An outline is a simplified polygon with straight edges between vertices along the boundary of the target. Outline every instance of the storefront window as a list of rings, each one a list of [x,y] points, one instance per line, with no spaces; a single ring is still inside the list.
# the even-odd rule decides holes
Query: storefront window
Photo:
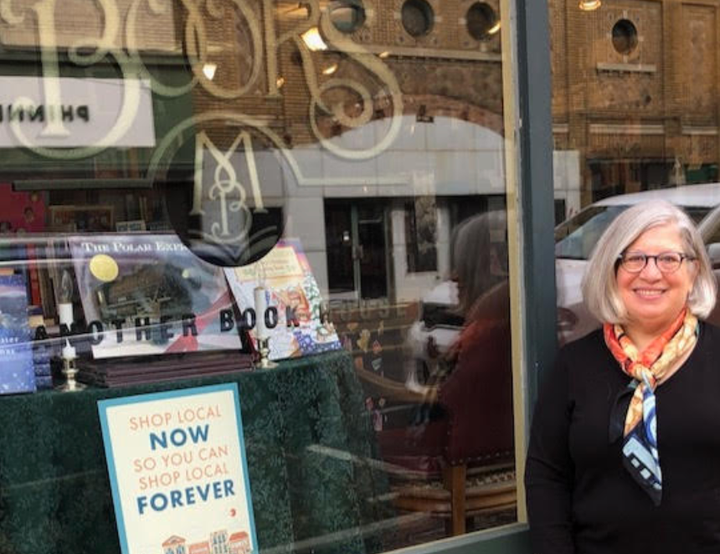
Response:
[[[0,339],[6,346],[0,364],[0,552],[217,553],[257,551],[379,553],[518,521],[513,402],[510,293],[514,276],[509,234],[505,144],[503,65],[504,6],[499,1],[375,0],[206,0],[191,2],[168,0],[0,0]],[[672,143],[663,140],[671,125],[659,122],[616,123],[589,117],[568,91],[555,98],[556,158],[563,163],[556,210],[575,211],[612,193],[653,187],[666,174],[687,180],[716,175],[711,99],[714,84],[692,91],[698,117],[680,125]],[[633,113],[650,113],[661,97],[662,63],[648,27],[661,19],[656,4],[615,14],[583,13],[609,46],[588,76],[619,85],[632,77]],[[239,438],[216,443],[214,422],[229,415],[221,404],[193,407],[190,390],[237,391]],[[638,152],[614,156],[611,143],[587,144],[587,137],[621,134],[630,128]],[[712,28],[713,9],[693,6],[688,21],[698,33]],[[584,257],[586,240],[571,225],[564,234],[565,249]],[[112,422],[127,408],[129,427],[117,435]],[[553,70],[574,82],[555,49]],[[151,411],[172,396],[183,409]],[[614,208],[583,216],[598,225]],[[143,451],[133,446],[140,431],[147,433]],[[607,95],[587,94],[606,108]],[[236,446],[245,466],[230,461]]]

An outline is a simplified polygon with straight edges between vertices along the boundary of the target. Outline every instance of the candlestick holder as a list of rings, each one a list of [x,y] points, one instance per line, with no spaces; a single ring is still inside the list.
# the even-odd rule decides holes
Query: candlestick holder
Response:
[[[260,356],[259,367],[262,369],[270,369],[275,368],[279,365],[269,359],[270,348],[269,343],[269,338],[258,338],[257,341],[258,345],[258,349]]]
[[[75,362],[75,358],[71,358],[63,357],[63,365],[62,372],[66,379],[66,382],[56,387],[56,390],[64,392],[74,392],[85,389],[86,386],[76,381],[76,376],[78,372]]]

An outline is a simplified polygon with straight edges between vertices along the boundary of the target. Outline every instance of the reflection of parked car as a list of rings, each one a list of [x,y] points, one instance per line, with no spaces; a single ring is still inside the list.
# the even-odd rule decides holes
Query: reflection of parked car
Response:
[[[694,221],[698,222],[713,262],[713,267],[720,274],[720,194],[720,184],[705,184],[635,193],[612,197],[592,204],[558,226],[555,231],[555,247],[558,318],[558,337],[561,343],[579,338],[600,324],[585,309],[582,301],[581,282],[589,257],[596,242],[607,227],[619,213],[631,206],[645,200],[662,199],[670,201],[684,208]],[[455,341],[462,326],[462,319],[457,316],[457,292],[452,282],[446,280],[429,292],[422,300],[419,320],[413,324],[408,335],[408,344],[416,361],[420,362],[420,373],[410,372],[408,386],[414,386],[421,382],[425,364],[430,357],[445,353]],[[720,323],[720,307],[709,316],[711,321]]]

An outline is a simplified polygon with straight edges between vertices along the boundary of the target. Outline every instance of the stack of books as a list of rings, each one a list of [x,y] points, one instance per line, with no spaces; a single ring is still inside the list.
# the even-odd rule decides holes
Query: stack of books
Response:
[[[53,388],[51,365],[52,350],[49,339],[43,340],[34,340],[32,343],[32,354],[34,369],[36,386],[37,390],[48,390]],[[44,328],[44,319],[41,307],[37,306],[28,306],[28,312],[29,324],[32,334],[35,335],[38,328]]]
[[[166,354],[162,356],[147,356],[113,359],[78,360],[79,372],[77,377],[79,381],[95,387],[112,388],[133,385],[154,383],[236,373],[237,372],[251,371],[254,367],[252,355],[236,351],[223,351],[210,353],[196,352],[173,354]]]

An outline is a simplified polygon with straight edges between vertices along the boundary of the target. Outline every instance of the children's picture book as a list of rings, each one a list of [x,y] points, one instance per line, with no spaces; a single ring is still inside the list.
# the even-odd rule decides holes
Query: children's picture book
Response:
[[[242,346],[237,330],[222,327],[223,315],[233,314],[232,301],[222,270],[198,258],[174,235],[148,234],[94,235],[68,238],[78,287],[94,358],[105,358],[230,349],[239,350]]]
[[[307,355],[342,348],[332,323],[323,318],[323,301],[318,285],[299,239],[286,239],[280,241],[267,255],[257,262],[243,267],[225,268],[225,273],[240,310],[244,312],[250,308],[260,313],[255,315],[267,329],[263,330],[269,339],[270,353],[269,357],[274,360]],[[257,347],[258,325],[252,332],[253,341]],[[272,307],[277,312],[270,313]]]
[[[24,392],[34,392],[36,388],[32,346],[28,315],[28,304],[26,280],[23,275],[0,275],[0,394],[8,394]]]

